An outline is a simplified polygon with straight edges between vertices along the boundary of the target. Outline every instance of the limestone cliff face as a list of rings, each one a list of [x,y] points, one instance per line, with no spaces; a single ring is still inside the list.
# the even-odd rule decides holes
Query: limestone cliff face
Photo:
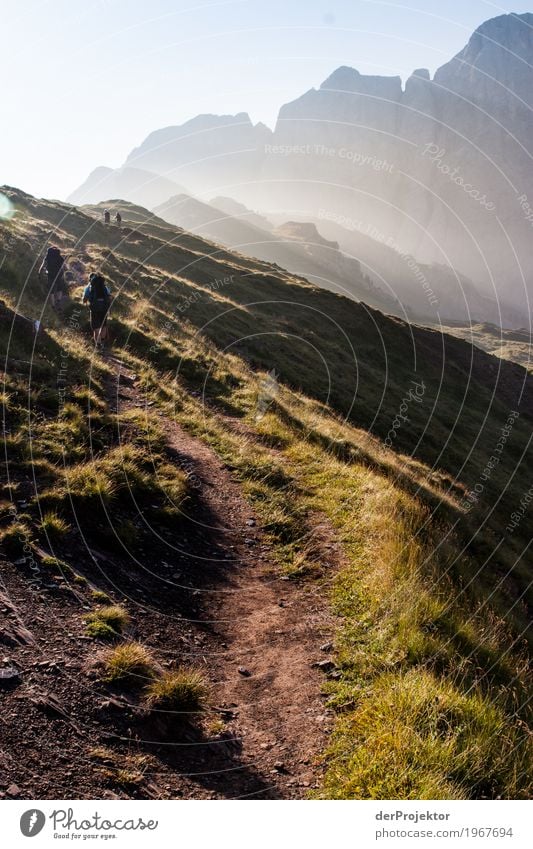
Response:
[[[495,108],[518,107],[518,99],[531,106],[533,102],[531,59],[533,55],[533,13],[503,15],[485,22],[474,32],[465,48],[455,57],[435,73],[435,82],[446,89],[468,98],[475,94],[476,102],[482,104],[491,111]]]
[[[340,67],[318,89],[310,91],[281,109],[273,140],[272,153],[265,158],[262,175],[267,185],[271,178],[282,184],[263,201],[283,206],[296,199],[311,216],[324,206],[341,217],[351,216],[379,230],[424,261],[448,264],[482,282],[489,292],[500,289],[502,294],[524,301],[524,278],[532,278],[533,267],[529,249],[531,234],[527,203],[533,204],[533,26],[533,14],[500,16],[480,26],[461,53],[437,71],[432,81],[426,69],[416,69],[402,90],[399,78],[363,76],[353,69]]]
[[[212,191],[235,180],[241,181],[252,176],[259,167],[265,144],[270,140],[272,133],[264,124],[253,125],[247,113],[240,113],[234,116],[200,115],[180,126],[161,129],[149,135],[144,142],[129,155],[126,165],[162,174],[180,183],[193,186],[195,192],[207,190]]]

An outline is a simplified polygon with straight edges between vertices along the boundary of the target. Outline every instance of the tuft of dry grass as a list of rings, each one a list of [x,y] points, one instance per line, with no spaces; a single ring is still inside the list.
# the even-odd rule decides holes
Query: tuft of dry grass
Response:
[[[153,760],[150,756],[143,754],[127,753],[102,746],[91,749],[88,753],[89,759],[95,763],[100,773],[110,784],[121,786],[127,789],[136,789],[143,783],[147,771],[154,766]]]
[[[153,710],[177,713],[192,714],[200,712],[204,709],[208,691],[207,685],[202,675],[197,670],[186,668],[180,668],[174,671],[166,671],[149,683],[145,692],[145,705]]]
[[[91,593],[91,597],[94,602],[102,604],[108,604],[111,600],[107,593],[100,590],[93,590]]]
[[[70,529],[70,525],[55,511],[47,511],[44,515],[40,523],[39,527],[46,537],[52,540],[57,540],[66,535]]]
[[[127,686],[141,688],[153,679],[157,672],[157,664],[149,649],[137,642],[127,642],[110,649],[103,653],[98,660],[101,667],[103,680],[107,683],[116,683]]]
[[[94,611],[86,617],[87,627],[87,631],[90,636],[106,639],[111,639],[119,636],[130,623],[130,616],[124,607],[117,605],[107,605]]]
[[[13,559],[19,558],[31,550],[32,529],[26,522],[19,519],[7,527],[3,532],[0,538],[0,541],[8,556]]]

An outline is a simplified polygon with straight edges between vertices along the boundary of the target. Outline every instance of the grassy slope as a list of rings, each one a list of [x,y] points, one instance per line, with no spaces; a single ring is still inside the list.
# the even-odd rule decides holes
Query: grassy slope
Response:
[[[477,345],[481,349],[501,358],[518,363],[531,372],[533,368],[530,333],[526,330],[503,330],[495,325],[484,323],[479,323],[471,326],[453,326],[442,328],[446,332]]]
[[[504,529],[529,484],[523,452],[528,450],[531,410],[520,400],[525,371],[434,332],[411,327],[311,286],[272,267],[235,255],[151,218],[142,209],[122,205],[127,224],[121,233],[84,213],[15,193],[20,213],[1,232],[7,258],[0,272],[2,288],[12,300],[21,295],[21,311],[38,318],[44,304],[32,267],[51,230],[65,249],[110,277],[116,297],[113,326],[117,346],[142,377],[144,388],[159,406],[217,449],[234,470],[277,544],[280,562],[290,575],[331,580],[332,601],[339,616],[337,647],[340,676],[327,684],[339,717],[328,758],[329,767],[323,795],[335,797],[401,797],[522,796],[528,793],[526,688],[525,631],[528,621],[527,516],[510,536]],[[40,374],[53,407],[47,417],[37,397],[31,415],[42,425],[32,427],[34,459],[61,489],[59,458],[48,453],[55,440],[70,445],[80,491],[94,488],[95,469],[83,466],[88,443],[85,418],[76,410],[58,419],[53,404],[59,347],[68,345],[73,364],[67,381],[72,394],[86,390],[89,350],[76,334],[52,332],[35,357],[14,349],[22,343],[13,333],[8,342],[9,360],[33,359],[32,375]],[[307,533],[306,517],[315,510],[327,515],[345,546],[346,565],[336,577],[323,575]],[[22,376],[6,448],[11,471],[15,457],[10,440],[25,441],[27,376],[9,367],[7,382],[12,399]],[[424,384],[422,403],[410,402],[407,422],[394,432],[394,454],[382,444],[413,380]],[[485,472],[511,409],[520,411],[496,466]],[[96,463],[96,494],[119,474],[108,454]],[[484,475],[483,490],[467,513],[464,494]],[[102,397],[106,365],[96,360],[94,393]],[[130,458],[142,481],[147,468],[137,456]],[[275,369],[279,377],[274,393],[264,371]]]

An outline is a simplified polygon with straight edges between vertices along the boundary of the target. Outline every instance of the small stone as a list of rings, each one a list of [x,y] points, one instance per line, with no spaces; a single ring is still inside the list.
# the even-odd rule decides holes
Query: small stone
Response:
[[[8,787],[7,792],[8,795],[13,797],[21,795],[21,791],[19,787],[15,784],[12,784]]]
[[[331,672],[336,669],[335,663],[331,660],[325,660],[321,661],[317,661],[310,665],[314,668],[317,668],[326,673]]]
[[[98,704],[97,709],[100,711],[104,711],[112,709],[119,710],[126,710],[128,706],[127,702],[113,697],[109,697],[111,698],[104,700]]]
[[[70,719],[70,716],[57,697],[54,693],[41,693],[30,697],[30,701],[39,709],[48,715],[54,718],[66,719]]]
[[[256,525],[255,519],[251,518],[246,521],[247,526],[252,527]]]
[[[244,677],[250,677],[252,673],[249,669],[243,666],[239,666],[238,669],[238,673]]]
[[[19,683],[21,679],[21,675],[18,669],[13,666],[8,666],[0,669],[0,687],[8,687],[14,684]]]
[[[278,761],[274,763],[274,770],[277,772],[287,772],[286,767],[284,763],[280,761]]]
[[[326,642],[320,646],[320,650],[324,652],[330,652],[333,648],[333,643],[331,642]]]

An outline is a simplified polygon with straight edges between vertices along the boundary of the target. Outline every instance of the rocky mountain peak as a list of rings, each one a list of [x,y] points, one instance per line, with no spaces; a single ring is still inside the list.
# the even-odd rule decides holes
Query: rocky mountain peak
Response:
[[[466,96],[475,96],[477,101],[502,100],[509,97],[509,93],[514,93],[528,104],[533,104],[533,70],[531,62],[533,55],[533,13],[518,14],[513,13],[496,17],[485,22],[475,30],[465,47],[449,62],[436,71],[435,82],[450,91]]]
[[[400,76],[363,75],[355,69],[347,66],[341,66],[332,73],[320,86],[320,91],[331,91],[357,93],[390,99],[399,100],[402,92]]]

